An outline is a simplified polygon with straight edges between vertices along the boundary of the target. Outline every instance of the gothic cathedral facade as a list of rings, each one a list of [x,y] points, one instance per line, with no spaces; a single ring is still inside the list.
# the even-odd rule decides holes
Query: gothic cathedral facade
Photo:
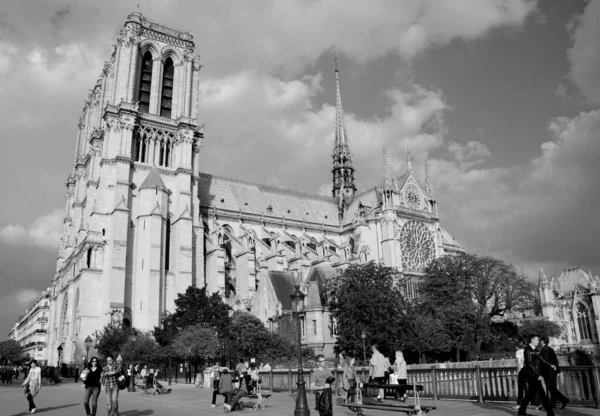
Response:
[[[268,325],[274,316],[289,310],[289,296],[296,284],[307,294],[306,326],[303,330],[304,343],[317,351],[330,352],[335,336],[326,308],[319,295],[328,277],[352,263],[363,263],[373,260],[398,269],[405,277],[407,294],[414,297],[423,268],[434,258],[463,250],[439,223],[438,209],[426,167],[423,181],[412,168],[409,156],[407,172],[395,178],[390,174],[385,157],[381,184],[357,193],[353,163],[343,115],[338,72],[336,67],[336,113],[332,196],[320,196],[202,173],[200,153],[204,137],[204,126],[197,120],[201,62],[194,50],[193,36],[149,21],[137,12],[129,15],[114,48],[85,104],[79,123],[73,171],[66,180],[67,196],[63,233],[52,286],[48,344],[48,363],[79,363],[85,355],[84,338],[116,319],[141,330],[151,330],[160,324],[162,313],[174,310],[174,299],[189,286],[207,286],[210,292],[219,292],[233,308],[252,312]]]

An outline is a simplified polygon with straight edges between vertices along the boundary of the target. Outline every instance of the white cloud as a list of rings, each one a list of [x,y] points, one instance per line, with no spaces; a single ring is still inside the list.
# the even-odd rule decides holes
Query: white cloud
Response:
[[[47,215],[38,218],[29,224],[11,224],[0,229],[0,240],[7,244],[20,245],[29,245],[38,246],[51,251],[58,250],[63,229],[63,222],[64,212],[60,208]]]
[[[598,43],[600,38],[600,2],[596,1],[589,1],[583,15],[570,25],[573,29],[573,46],[569,49],[568,54],[571,67],[570,75],[572,80],[589,101],[595,103],[600,103],[600,73],[598,69],[600,66],[600,48]]]
[[[203,169],[221,174],[228,174],[233,170],[237,172],[257,172],[257,162],[264,166],[251,180],[261,181],[276,174],[278,183],[315,192],[329,172],[314,174],[315,166],[330,166],[330,150],[333,146],[335,107],[327,103],[318,108],[313,105],[314,97],[321,89],[322,75],[306,76],[301,80],[284,81],[271,75],[260,74],[254,71],[244,71],[227,77],[208,79],[201,85],[202,92],[199,105],[203,113],[203,118],[211,120],[211,132],[201,154]],[[404,167],[404,144],[422,161],[421,156],[427,151],[442,145],[445,129],[441,112],[447,107],[440,93],[416,85],[403,90],[393,89],[386,92],[390,103],[384,118],[361,119],[351,113],[344,114],[358,176],[365,186],[371,186],[381,181],[381,171],[372,169],[373,163],[381,160],[382,146],[387,146],[392,168],[397,171]],[[250,159],[248,155],[259,155]]]

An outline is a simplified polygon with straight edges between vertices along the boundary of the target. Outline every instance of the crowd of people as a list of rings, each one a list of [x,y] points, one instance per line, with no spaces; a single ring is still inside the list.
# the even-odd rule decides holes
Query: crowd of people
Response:
[[[2,384],[12,384],[13,379],[18,380],[20,374],[22,374],[24,370],[23,366],[19,365],[2,365],[0,368],[0,378]]]

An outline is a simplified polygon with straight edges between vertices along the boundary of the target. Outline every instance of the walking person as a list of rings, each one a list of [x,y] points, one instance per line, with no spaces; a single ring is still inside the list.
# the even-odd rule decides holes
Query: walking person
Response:
[[[542,374],[544,378],[549,396],[549,400],[551,408],[556,408],[558,400],[562,403],[561,409],[564,409],[570,400],[559,391],[557,387],[557,379],[561,373],[560,368],[556,354],[552,347],[549,346],[549,338],[543,335],[540,339],[540,355],[542,362]]]
[[[316,356],[316,361],[318,365],[318,369],[314,370],[310,377],[310,388],[315,394],[315,410],[319,411],[320,416],[332,416],[332,384],[336,381],[331,371],[324,367],[325,360],[323,355],[320,354]]]
[[[86,369],[82,374],[82,379],[85,373],[84,383],[85,390],[84,399],[84,406],[87,416],[96,416],[98,399],[101,389],[101,381],[102,369],[99,365],[99,361],[97,357],[92,357]],[[90,398],[91,400],[91,410],[90,407]]]
[[[347,393],[344,403],[355,403],[355,398],[357,385],[357,381],[358,377],[355,367],[355,358],[349,356],[346,360],[343,373],[342,380],[342,387]]]
[[[370,360],[370,373],[369,375],[375,383],[382,384],[386,384],[385,375],[386,368],[385,366],[386,360],[384,356],[379,352],[377,345],[373,345],[372,350],[373,354]],[[384,397],[384,390],[379,388],[378,392],[377,401],[383,403]]]
[[[541,374],[540,367],[541,362],[538,351],[535,350],[539,343],[539,336],[530,336],[530,342],[524,349],[524,369],[528,385],[527,392],[519,408],[517,415],[520,416],[527,416],[526,410],[530,402],[534,399],[537,394],[548,416],[555,416],[553,410],[550,406],[548,401],[544,387],[542,383],[544,379]]]
[[[517,381],[517,389],[518,391],[517,404],[514,408],[518,410],[520,406],[527,391],[527,378],[524,369],[523,371],[524,363],[524,350],[523,345],[520,340],[517,344],[517,349],[515,354],[517,369],[516,367]]]
[[[113,356],[110,354],[106,356],[107,364],[101,374],[101,384],[104,385],[105,391],[107,398],[107,404],[108,416],[118,416],[118,400],[119,388],[117,384],[117,380],[122,370],[122,365],[120,361],[114,361]]]
[[[395,360],[393,366],[393,374],[394,374],[398,384],[401,386],[398,391],[398,397],[403,403],[406,399],[407,381],[407,364],[404,358],[402,351],[396,351],[395,356],[396,354]]]
[[[32,414],[36,412],[36,406],[34,402],[33,398],[38,394],[41,387],[41,369],[37,365],[37,360],[32,360],[30,364],[31,368],[26,379],[24,381],[21,386],[24,387],[24,392],[26,396],[29,406],[29,413]]]

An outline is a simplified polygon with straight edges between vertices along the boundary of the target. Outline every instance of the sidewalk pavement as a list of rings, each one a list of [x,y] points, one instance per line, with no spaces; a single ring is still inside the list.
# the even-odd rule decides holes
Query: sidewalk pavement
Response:
[[[197,389],[193,384],[180,384],[171,386],[173,392],[163,395],[150,395],[141,390],[134,392],[121,391],[119,397],[119,416],[207,416],[223,414],[223,397],[218,395],[216,408],[211,408],[212,389],[204,388]],[[51,386],[44,384],[36,400],[38,407],[37,413],[47,416],[78,416],[83,414],[83,389],[81,383],[67,382]],[[517,415],[513,403],[480,403],[464,401],[438,400],[422,400],[422,405],[437,407],[427,416],[462,416],[466,415],[489,416]],[[25,414],[26,402],[19,383],[11,386],[0,386],[0,416],[20,416]],[[295,406],[296,395],[288,392],[273,393],[265,402],[265,410],[255,413],[266,416],[293,415]],[[598,409],[568,407],[564,410],[556,410],[557,416],[590,416],[599,414]],[[334,396],[333,416],[356,416],[351,410],[338,405],[343,401],[341,396]],[[106,398],[103,392],[99,400],[98,416],[106,416]],[[311,416],[318,416],[318,412],[314,410],[315,400],[313,394],[307,394]],[[369,416],[389,416],[395,413],[369,410],[364,413]],[[543,416],[545,412],[537,411],[531,406],[527,413],[537,416]],[[243,400],[246,408],[251,406],[256,402],[251,400]],[[254,414],[253,409],[245,409],[243,414]],[[407,404],[413,404],[412,398]]]

